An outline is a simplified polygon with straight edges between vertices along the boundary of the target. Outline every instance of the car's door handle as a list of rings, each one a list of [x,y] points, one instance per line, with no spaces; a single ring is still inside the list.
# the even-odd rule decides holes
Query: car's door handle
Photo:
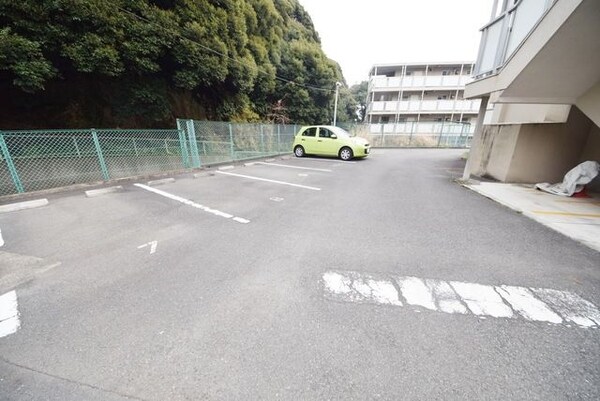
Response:
[[[305,139],[301,139],[301,141],[305,141]]]
[[[322,140],[317,140],[318,142],[322,142]]]

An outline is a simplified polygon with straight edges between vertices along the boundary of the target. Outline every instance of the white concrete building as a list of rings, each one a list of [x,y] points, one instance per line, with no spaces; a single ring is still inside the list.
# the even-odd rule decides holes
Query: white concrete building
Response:
[[[479,109],[480,101],[463,99],[464,87],[471,79],[473,62],[436,62],[434,63],[415,63],[381,64],[374,65],[369,72],[366,121],[370,124],[371,134],[438,134],[442,132],[450,132],[472,134]]]
[[[474,80],[466,85],[465,98],[482,100],[471,150],[465,171],[465,178],[471,175],[488,176],[505,182],[559,182],[568,170],[585,160],[600,160],[600,0],[495,0],[490,22],[482,28],[482,38],[474,72]]]

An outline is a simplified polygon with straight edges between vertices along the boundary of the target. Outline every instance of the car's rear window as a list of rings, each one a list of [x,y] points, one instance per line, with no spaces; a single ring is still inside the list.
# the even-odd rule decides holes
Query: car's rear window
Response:
[[[307,128],[302,134],[302,136],[314,137],[316,136],[317,128],[318,127],[310,127],[312,128]]]

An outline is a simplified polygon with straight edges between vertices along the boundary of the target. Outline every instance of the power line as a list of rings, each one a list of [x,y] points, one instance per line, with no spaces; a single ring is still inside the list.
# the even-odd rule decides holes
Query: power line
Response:
[[[248,65],[239,60],[221,52],[204,45],[196,40],[189,38],[176,31],[172,31],[159,25],[160,29],[166,30],[178,37],[189,41],[210,52],[250,68],[256,68],[258,72],[262,73],[269,76],[271,74],[257,65],[253,66]],[[274,74],[274,76],[277,80],[300,87],[328,92],[334,92],[335,90],[299,83]],[[154,24],[154,22],[147,18],[139,15],[131,11],[120,7],[116,7],[120,10],[142,21],[152,24]]]

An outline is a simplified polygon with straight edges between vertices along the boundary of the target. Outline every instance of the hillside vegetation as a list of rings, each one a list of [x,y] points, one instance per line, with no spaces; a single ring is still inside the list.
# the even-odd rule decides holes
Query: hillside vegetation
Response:
[[[273,106],[279,102],[278,117],[288,117],[291,123],[327,123],[331,118],[334,92],[317,88],[334,89],[336,81],[344,81],[339,66],[325,56],[310,17],[296,0],[0,0],[0,128],[101,127],[173,127],[175,118],[189,118],[242,121],[266,121],[273,118]]]

